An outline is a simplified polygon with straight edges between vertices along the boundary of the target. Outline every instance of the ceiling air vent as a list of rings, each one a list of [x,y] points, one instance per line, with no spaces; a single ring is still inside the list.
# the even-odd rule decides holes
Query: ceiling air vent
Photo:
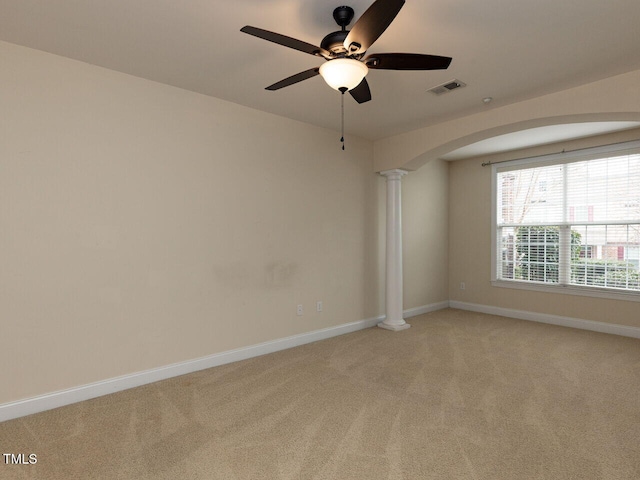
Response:
[[[430,92],[436,95],[441,95],[450,91],[466,86],[466,84],[456,79],[451,80],[445,83],[434,87],[428,90]]]

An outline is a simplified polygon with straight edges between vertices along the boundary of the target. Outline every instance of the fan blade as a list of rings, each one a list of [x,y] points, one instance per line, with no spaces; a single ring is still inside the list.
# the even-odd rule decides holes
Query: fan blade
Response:
[[[370,89],[366,78],[363,78],[360,84],[351,90],[349,92],[354,99],[360,104],[372,100]]]
[[[369,68],[374,69],[399,70],[432,70],[447,69],[452,61],[450,57],[439,56],[419,54],[397,53],[383,53],[379,54],[373,54],[365,58],[364,62]]]
[[[266,86],[266,90],[274,91],[294,84],[313,77],[319,74],[319,68],[317,67],[299,73],[282,80],[267,87]]]
[[[349,54],[362,54],[377,40],[388,27],[399,12],[404,4],[404,0],[376,0],[362,15],[356,22],[344,41],[344,46]]]
[[[249,26],[244,26],[240,31],[266,40],[287,47],[313,55],[320,56],[328,59],[333,57],[333,54],[326,50],[320,47],[283,35],[255,27]]]

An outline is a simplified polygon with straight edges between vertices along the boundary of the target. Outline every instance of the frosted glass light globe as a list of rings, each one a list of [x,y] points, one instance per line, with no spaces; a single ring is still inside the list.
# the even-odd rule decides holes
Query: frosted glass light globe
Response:
[[[339,58],[328,61],[320,66],[319,72],[322,77],[329,86],[337,90],[345,89],[350,90],[359,85],[368,72],[368,67],[362,62],[357,60],[346,58]]]

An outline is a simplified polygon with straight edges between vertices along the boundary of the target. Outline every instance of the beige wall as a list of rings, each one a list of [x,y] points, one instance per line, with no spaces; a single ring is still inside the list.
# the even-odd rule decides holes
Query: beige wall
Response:
[[[446,161],[435,160],[428,163],[418,170],[411,172],[402,179],[403,247],[404,305],[405,309],[442,302],[448,300],[448,171],[449,167]]]
[[[568,142],[499,155],[453,162],[449,163],[449,300],[547,314],[640,327],[640,302],[616,300],[562,294],[553,294],[496,287],[491,286],[491,167],[481,167],[482,162],[500,161],[595,146],[640,139],[640,129]],[[460,282],[465,282],[465,291],[460,290]]]
[[[371,143],[350,136],[347,151],[341,152],[338,134],[219,100],[2,42],[0,46],[2,114],[0,118],[0,298],[2,331],[0,353],[0,403],[15,400],[305,332],[377,316],[384,311],[378,302],[382,292],[378,201],[381,179],[372,170]],[[315,301],[324,301],[324,312],[315,313]],[[304,304],[305,316],[296,316],[296,304]]]

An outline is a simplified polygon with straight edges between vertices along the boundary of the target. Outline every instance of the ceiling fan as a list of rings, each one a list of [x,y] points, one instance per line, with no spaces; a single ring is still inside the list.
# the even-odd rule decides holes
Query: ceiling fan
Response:
[[[347,6],[338,6],[333,13],[333,17],[341,29],[325,36],[319,47],[300,40],[252,26],[242,27],[242,32],[312,55],[323,57],[327,62],[318,67],[298,73],[266,87],[267,90],[277,90],[316,76],[320,74],[328,85],[344,94],[347,90],[359,104],[371,100],[371,93],[366,77],[369,69],[398,70],[432,70],[447,69],[452,59],[448,57],[421,54],[401,53],[382,53],[365,56],[366,52],[388,27],[397,15],[404,4],[405,0],[376,0],[361,16],[350,30],[345,30],[354,17],[354,10]]]

